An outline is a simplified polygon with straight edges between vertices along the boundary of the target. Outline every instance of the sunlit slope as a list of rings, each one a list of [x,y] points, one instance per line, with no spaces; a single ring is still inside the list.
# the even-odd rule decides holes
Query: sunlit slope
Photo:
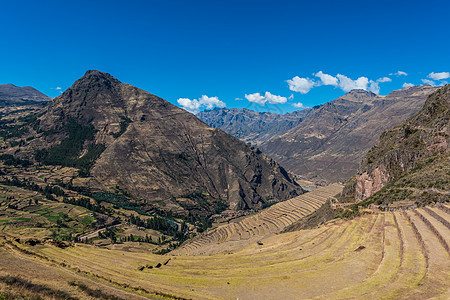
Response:
[[[99,249],[89,245],[81,245],[64,249],[48,246],[41,248],[41,253],[71,268],[88,272],[94,279],[100,277],[109,282],[127,284],[131,287],[140,287],[146,290],[154,290],[193,299],[296,299],[317,297],[321,299],[399,298],[404,299],[422,299],[434,297],[446,300],[450,295],[450,258],[448,248],[450,241],[450,216],[448,206],[439,206],[400,212],[390,212],[366,215],[349,221],[340,221],[313,229],[274,235],[262,239],[264,245],[248,244],[240,251],[232,254],[204,256],[159,256],[141,252]],[[158,263],[163,264],[158,268],[154,268]],[[141,266],[148,266],[140,271]]]
[[[280,203],[274,205],[258,213],[235,222],[231,222],[209,231],[189,241],[182,246],[174,250],[171,254],[176,255],[197,255],[206,254],[225,253],[237,248],[239,249],[244,244],[255,241],[263,237],[273,233],[278,233],[282,231],[287,227],[319,208],[329,198],[334,196],[342,191],[342,186],[338,184],[333,184],[328,186],[319,188],[313,191]]]

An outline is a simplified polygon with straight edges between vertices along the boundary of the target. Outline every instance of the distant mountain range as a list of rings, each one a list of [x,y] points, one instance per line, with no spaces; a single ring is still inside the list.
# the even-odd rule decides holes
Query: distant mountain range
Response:
[[[12,84],[0,84],[0,106],[20,105],[33,103],[38,105],[38,103],[45,104],[52,100],[52,99],[34,88],[29,86],[23,87],[19,87]]]
[[[294,173],[316,179],[323,179],[328,182],[345,181],[352,176],[358,167],[359,163],[364,155],[375,143],[380,134],[384,131],[403,122],[421,109],[428,95],[438,88],[426,85],[407,88],[391,92],[388,96],[381,96],[362,90],[353,90],[345,95],[325,104],[308,116],[304,121],[294,128],[279,136],[274,137],[260,146],[264,151],[288,169]]]
[[[45,113],[29,128],[28,135],[21,138],[27,142],[19,148],[12,148],[10,152],[22,157],[32,158],[44,164],[79,167],[82,176],[88,177],[84,182],[91,188],[107,192],[116,189],[122,190],[150,207],[158,206],[162,209],[180,212],[201,213],[213,213],[219,207],[223,209],[225,204],[233,209],[261,208],[267,201],[281,201],[303,193],[301,187],[295,183],[283,168],[256,148],[252,147],[220,130],[211,128],[191,114],[150,93],[121,82],[107,73],[96,71],[89,71],[51,103]]]
[[[374,145],[377,138],[383,131],[401,123],[421,109],[428,95],[435,91],[436,87],[427,85],[407,88],[395,91],[386,96],[382,96],[363,90],[353,90],[345,95],[314,109],[307,109],[284,115],[268,113],[260,113],[245,109],[217,109],[201,113],[197,115],[210,126],[219,128],[249,143],[256,145],[264,152],[273,158],[291,172],[321,183],[339,181],[344,182],[354,174],[364,154]]]
[[[300,111],[295,111],[291,113],[282,114],[266,112],[257,112],[249,109],[225,108],[215,108],[212,110],[208,110],[198,113],[197,116],[208,125],[214,128],[218,128],[242,140],[257,147],[274,136],[281,134],[298,125],[315,109],[307,108]]]

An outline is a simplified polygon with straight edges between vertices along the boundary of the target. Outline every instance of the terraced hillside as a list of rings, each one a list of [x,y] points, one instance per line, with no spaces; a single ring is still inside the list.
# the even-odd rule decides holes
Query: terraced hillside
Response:
[[[194,255],[224,253],[231,251],[233,249],[239,249],[242,245],[259,239],[269,234],[281,232],[287,227],[319,208],[329,198],[334,196],[342,191],[342,186],[338,184],[333,184],[328,186],[319,188],[313,191],[280,203],[278,203],[254,215],[249,216],[237,221],[220,226],[194,238],[172,252],[173,255]]]
[[[33,283],[47,282],[49,288],[62,289],[72,295],[84,295],[79,288],[66,282],[72,280],[86,284],[89,288],[98,287],[103,293],[123,298],[154,297],[158,292],[161,298],[214,299],[300,299],[308,298],[327,299],[393,299],[448,299],[450,295],[450,255],[448,247],[450,240],[450,205],[440,205],[404,211],[374,213],[346,221],[339,220],[314,229],[278,234],[261,239],[264,245],[248,244],[240,251],[232,254],[205,256],[163,256],[150,254],[144,251],[128,251],[125,247],[109,250],[81,244],[63,249],[50,245],[27,246],[10,238],[1,242],[0,257],[9,259],[0,259],[0,276],[4,276],[8,268],[11,276],[28,279],[33,278]],[[16,262],[27,267],[11,268]],[[55,271],[62,275],[55,278]],[[2,282],[0,287],[9,287]]]

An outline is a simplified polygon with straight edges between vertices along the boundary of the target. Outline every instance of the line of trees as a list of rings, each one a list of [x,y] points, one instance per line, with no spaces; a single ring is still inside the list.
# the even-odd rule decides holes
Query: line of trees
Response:
[[[52,195],[60,196],[64,196],[66,195],[62,189],[60,187],[47,185],[46,187],[42,188],[40,186],[29,180],[21,180],[14,176],[10,177],[12,178],[7,178],[0,183],[11,186],[15,186],[24,188],[29,190],[36,191],[42,194],[49,200],[56,201],[56,198]]]
[[[89,198],[87,198],[83,197],[78,199],[72,198],[68,198],[64,197],[62,202],[74,205],[83,207],[91,211],[97,212],[100,213],[108,213],[108,210],[104,207],[98,204],[99,203],[92,204]]]
[[[167,219],[158,216],[154,216],[143,220],[138,216],[131,215],[127,221],[139,227],[143,227],[149,229],[153,229],[163,233],[167,235],[173,236],[177,240],[182,241],[186,239],[186,235],[185,234],[187,226],[183,221],[180,230],[178,230],[178,224],[169,222]]]

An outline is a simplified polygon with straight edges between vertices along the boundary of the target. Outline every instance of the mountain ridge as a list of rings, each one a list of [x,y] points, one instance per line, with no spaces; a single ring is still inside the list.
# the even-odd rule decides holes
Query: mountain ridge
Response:
[[[307,117],[297,126],[278,136],[273,137],[261,145],[261,149],[276,160],[286,168],[296,174],[315,180],[329,182],[338,181],[343,182],[352,176],[358,167],[358,163],[366,152],[375,142],[378,135],[385,130],[404,121],[410,116],[420,110],[428,95],[438,88],[428,86],[412,87],[392,92],[388,95],[381,96],[362,90],[354,90],[330,102],[326,103]]]
[[[261,208],[264,202],[283,200],[304,192],[276,162],[258,150],[219,130],[211,128],[191,114],[152,94],[118,80],[107,73],[90,70],[60,96],[54,99],[47,111],[38,121],[40,136],[22,147],[21,154],[28,157],[38,152],[38,159],[45,163],[82,164],[91,174],[86,181],[87,186],[107,191],[116,186],[126,191],[149,205],[155,205],[167,210],[184,211],[191,206],[193,211],[211,210],[214,203],[221,199],[227,202],[232,209]],[[62,151],[64,144],[77,141],[78,151],[69,157]]]
[[[443,197],[449,199],[450,181],[447,179],[450,173],[449,165],[450,153],[450,85],[446,85],[435,92],[428,97],[422,109],[403,123],[382,133],[376,143],[362,160],[355,177],[347,183],[342,196],[343,200],[353,202],[363,201],[369,198],[378,204],[387,204],[394,201],[409,199],[414,199],[419,203],[430,200],[437,201]]]
[[[218,128],[242,140],[247,143],[258,146],[272,137],[283,133],[301,123],[314,109],[306,108],[300,111],[295,111],[290,113],[282,114],[270,112],[259,112],[244,108],[243,109],[233,108],[216,108],[200,112],[196,115],[209,126],[214,128]]]
[[[0,105],[6,106],[15,105],[20,105],[32,103],[35,104],[39,103],[44,104],[48,103],[52,99],[36,89],[30,86],[20,87],[13,84],[0,84]]]

